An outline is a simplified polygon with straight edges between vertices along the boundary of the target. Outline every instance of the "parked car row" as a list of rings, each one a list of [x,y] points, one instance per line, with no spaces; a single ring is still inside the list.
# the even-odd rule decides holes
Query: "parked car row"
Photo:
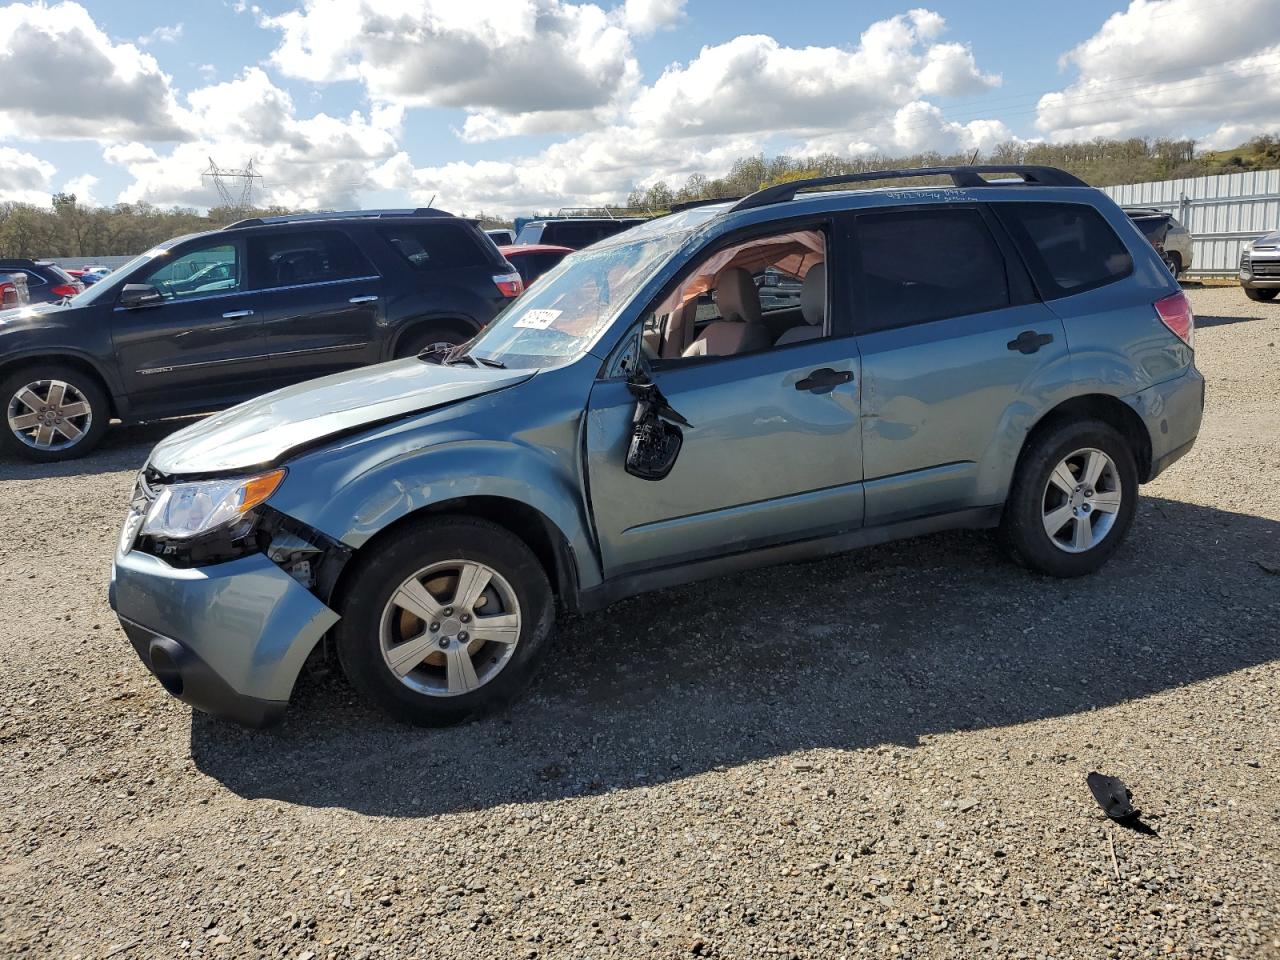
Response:
[[[75,328],[113,331],[84,358],[114,372],[124,413],[238,396],[312,373],[398,354],[404,359],[281,388],[177,431],[154,448],[139,476],[114,557],[109,599],[139,657],[169,692],[202,710],[257,726],[281,717],[309,653],[327,635],[356,691],[395,717],[418,724],[451,723],[503,705],[522,689],[546,654],[558,611],[589,611],[645,590],[948,528],[993,528],[1012,559],[1044,574],[1069,578],[1097,571],[1119,547],[1135,517],[1139,488],[1192,448],[1201,422],[1205,384],[1195,365],[1195,323],[1188,301],[1159,255],[1108,197],[1055,168],[1015,167],[1022,183],[987,181],[994,168],[959,166],[802,180],[654,219],[565,257],[517,299],[523,279],[473,224],[435,212],[249,222],[152,251],[48,317],[76,319]],[[51,430],[108,400],[106,386],[72,400],[66,379],[82,369],[69,362],[11,378],[27,429]],[[477,302],[508,307],[478,334],[448,353],[411,351],[452,328],[424,315],[424,286],[458,290],[450,319]],[[923,176],[949,176],[954,188],[826,189]]]
[[[1126,213],[1154,248],[1176,278],[1193,267],[1193,250],[1191,234],[1172,214],[1152,208],[1134,207],[1124,207]]]
[[[1245,293],[1251,300],[1259,302],[1273,301],[1280,293],[1280,229],[1267,234],[1246,245],[1242,253],[1239,268],[1239,280]]]
[[[472,222],[432,208],[255,218],[218,230],[176,238],[148,251],[114,272],[87,266],[82,276],[90,288],[48,261],[6,260],[0,267],[26,277],[31,301],[49,306],[13,317],[0,328],[0,402],[5,402],[8,429],[0,433],[0,446],[31,459],[52,460],[84,455],[96,445],[112,418],[127,422],[215,410],[295,382],[384,360],[456,347],[483,329],[504,305],[573,250],[565,245],[526,244],[498,247]],[[539,221],[540,228],[568,236],[559,220]],[[584,241],[599,232],[590,220]]]
[[[49,261],[20,258],[0,259],[0,274],[22,274],[25,278],[30,303],[54,303],[76,295],[84,291],[85,285],[55,264]]]

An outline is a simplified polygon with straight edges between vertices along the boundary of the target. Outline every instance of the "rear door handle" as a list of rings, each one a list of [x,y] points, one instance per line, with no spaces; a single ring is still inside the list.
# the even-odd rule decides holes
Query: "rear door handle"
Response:
[[[377,295],[365,295],[350,298],[348,303],[355,304],[374,302],[379,299]]]
[[[1006,347],[1011,351],[1017,351],[1027,355],[1037,352],[1041,347],[1053,342],[1053,334],[1038,334],[1031,329],[1020,333],[1017,338],[1008,342]]]
[[[811,372],[807,377],[796,382],[795,389],[799,391],[826,392],[838,385],[852,381],[853,375],[852,371],[838,371],[831,368],[820,368]]]
[[[234,319],[253,315],[253,310],[241,310],[239,311],[235,311],[227,312],[222,314],[222,319]]]

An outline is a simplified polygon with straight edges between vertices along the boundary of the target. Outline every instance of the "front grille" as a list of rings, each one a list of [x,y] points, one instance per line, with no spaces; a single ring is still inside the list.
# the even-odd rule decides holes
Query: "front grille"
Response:
[[[1280,279],[1280,259],[1271,259],[1259,260],[1253,259],[1250,264],[1246,262],[1244,265],[1245,269],[1251,269],[1252,275],[1256,277],[1272,279]]]

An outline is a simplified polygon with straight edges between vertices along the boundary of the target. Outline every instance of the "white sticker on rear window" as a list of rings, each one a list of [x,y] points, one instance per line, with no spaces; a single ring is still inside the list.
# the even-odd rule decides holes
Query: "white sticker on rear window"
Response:
[[[525,312],[519,319],[514,322],[514,327],[520,327],[544,330],[549,328],[562,314],[562,310],[550,309],[532,309]]]

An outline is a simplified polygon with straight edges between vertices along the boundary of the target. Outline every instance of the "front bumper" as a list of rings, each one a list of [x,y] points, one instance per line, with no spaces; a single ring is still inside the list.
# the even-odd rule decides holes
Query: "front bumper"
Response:
[[[116,554],[108,598],[138,656],[169,692],[198,709],[251,726],[264,726],[282,715],[302,665],[320,638],[338,619],[338,615],[264,555],[257,554],[205,567],[178,569],[147,553],[132,551]]]
[[[1206,387],[1205,380],[1193,364],[1181,376],[1154,385],[1125,399],[1142,418],[1151,441],[1151,468],[1141,479],[1144,483],[1152,480],[1188,452],[1196,440],[1202,421]]]
[[[1254,289],[1273,289],[1280,288],[1280,258],[1272,248],[1264,252],[1256,251],[1246,252],[1241,259],[1238,278],[1242,286]]]

